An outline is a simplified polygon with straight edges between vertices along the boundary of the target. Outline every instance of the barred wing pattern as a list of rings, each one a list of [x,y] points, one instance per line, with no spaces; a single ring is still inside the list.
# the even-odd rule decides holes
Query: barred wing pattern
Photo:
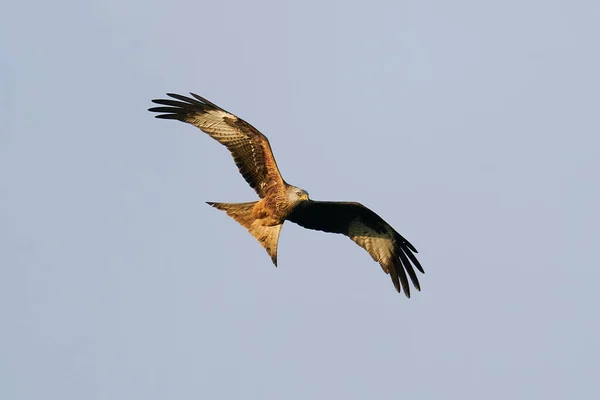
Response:
[[[250,124],[200,96],[190,93],[195,98],[170,93],[166,94],[174,99],[156,99],[152,101],[163,106],[150,108],[149,111],[159,113],[155,118],[168,119],[174,119],[194,125],[225,146],[229,149],[242,176],[261,198],[265,197],[270,190],[283,187],[284,182],[281,176],[267,138]]]

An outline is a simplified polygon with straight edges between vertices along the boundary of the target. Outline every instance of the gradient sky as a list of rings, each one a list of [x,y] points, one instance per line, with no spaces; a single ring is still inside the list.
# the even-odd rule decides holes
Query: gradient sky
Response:
[[[7,0],[0,18],[0,399],[309,399],[313,398],[600,399],[599,225],[600,183],[600,3],[596,1],[387,1],[352,2],[178,1],[26,2]],[[423,290],[409,300],[395,292],[390,280],[368,254],[345,237],[306,230],[288,222],[282,230],[277,270],[255,240],[231,219],[203,203],[207,201],[245,202],[255,199],[224,148],[194,127],[174,121],[156,120],[146,109],[166,92],[195,92],[244,118],[268,136],[285,180],[309,191],[313,199],[359,201],[373,209],[416,245],[426,273],[421,279]]]

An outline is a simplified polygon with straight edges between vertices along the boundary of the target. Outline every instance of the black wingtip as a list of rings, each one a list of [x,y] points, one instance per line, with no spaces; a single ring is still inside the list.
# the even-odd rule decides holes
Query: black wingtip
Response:
[[[406,297],[409,298],[411,297],[410,288],[408,285],[404,288],[403,289],[405,290],[403,290]]]
[[[168,96],[184,102],[192,105],[203,106],[201,107],[206,106],[206,104],[195,99],[186,96],[173,93],[167,93]]]
[[[403,242],[412,252],[417,253],[418,253],[418,251],[408,240],[404,239]]]
[[[399,293],[401,293],[401,288],[397,272],[396,272],[395,268],[392,268],[390,272],[389,270],[389,274],[396,290]]]
[[[409,251],[405,252],[405,253],[409,258],[411,260],[413,264],[421,273],[425,274],[425,272],[423,268],[418,260],[414,254]]]
[[[404,249],[400,249],[398,253],[399,259],[400,257],[400,262],[405,271],[406,272],[407,272],[414,287],[418,290],[420,290],[420,286],[417,275],[416,274],[414,269],[406,255]]]
[[[163,113],[178,113],[182,110],[180,108],[176,107],[153,107],[148,109],[148,111],[152,112]]]
[[[210,106],[222,111],[226,111],[214,103],[201,96],[198,95],[192,92],[190,92],[190,96],[191,94],[194,98],[203,103]]]
[[[170,92],[166,93],[167,95],[168,96],[173,98],[177,98],[184,97],[185,99],[185,96],[177,94],[178,93],[168,93]]]
[[[176,114],[159,114],[161,115],[156,115],[155,118],[162,119],[169,119],[182,120],[182,118],[180,115]]]

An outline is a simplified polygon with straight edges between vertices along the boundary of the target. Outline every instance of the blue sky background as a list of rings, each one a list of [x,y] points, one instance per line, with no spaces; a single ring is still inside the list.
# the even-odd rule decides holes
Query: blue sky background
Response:
[[[593,1],[520,1],[220,2],[186,1],[20,2],[8,0],[0,18],[0,399],[209,399],[406,398],[415,399],[598,398],[600,357],[599,301],[600,87],[600,3]],[[255,240],[226,215],[205,205],[204,201],[244,202],[255,199],[224,148],[190,125],[155,119],[146,109],[166,92],[196,92],[249,121],[269,137],[284,179],[309,191],[313,199],[359,201],[375,210],[417,246],[424,269],[423,291],[406,300],[364,251],[344,237],[305,230],[288,222],[282,230],[277,270]]]

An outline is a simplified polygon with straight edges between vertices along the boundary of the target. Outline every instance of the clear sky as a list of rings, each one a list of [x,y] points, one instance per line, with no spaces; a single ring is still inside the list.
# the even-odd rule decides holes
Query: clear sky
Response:
[[[0,399],[247,399],[380,398],[427,399],[600,399],[599,195],[600,191],[600,3],[596,1],[387,1],[352,2],[178,1],[27,2],[7,0],[0,18]],[[256,199],[223,147],[189,124],[153,119],[150,99],[194,91],[250,122],[268,136],[285,180],[308,191],[313,199],[359,201],[376,211],[417,246],[426,273],[421,279],[423,289],[409,300],[396,293],[390,280],[368,254],[345,237],[305,230],[288,222],[281,233],[278,269],[250,234],[204,201],[244,202]]]

